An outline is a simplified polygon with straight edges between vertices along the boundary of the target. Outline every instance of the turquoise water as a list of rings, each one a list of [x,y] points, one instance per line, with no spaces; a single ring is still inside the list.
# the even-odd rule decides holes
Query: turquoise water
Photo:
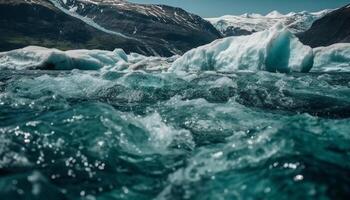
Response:
[[[274,74],[262,72],[225,74],[211,73],[188,74],[182,76],[169,73],[156,73],[136,72],[130,73],[73,71],[69,72],[29,71],[3,71],[0,75],[0,199],[138,199],[348,199],[350,191],[350,73],[316,74]]]

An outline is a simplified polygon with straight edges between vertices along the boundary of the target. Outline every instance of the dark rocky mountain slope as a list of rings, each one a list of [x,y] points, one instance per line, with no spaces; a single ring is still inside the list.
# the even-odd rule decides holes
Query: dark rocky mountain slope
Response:
[[[111,50],[115,48],[122,48],[127,52],[135,52],[147,55],[154,55],[169,56],[175,54],[181,54],[193,48],[210,42],[220,37],[220,33],[209,23],[198,16],[188,13],[180,8],[176,8],[160,5],[147,5],[135,4],[119,0],[4,0],[0,0],[0,51],[5,51],[30,45],[38,45],[48,47],[54,47],[62,49],[74,49],[79,48]]]
[[[298,35],[298,36],[303,43],[312,47],[326,46],[331,45],[335,43],[350,43],[350,4],[337,10],[330,13],[318,20],[314,22],[311,28],[305,32]]]
[[[142,47],[142,43],[132,40],[126,39],[122,37],[105,33],[98,30],[79,20],[64,13],[55,7],[50,2],[43,0],[33,0],[29,1],[19,0],[0,0],[0,51],[5,51],[30,45],[38,45],[48,47],[53,47],[61,49],[67,49],[86,48],[91,49],[95,48],[104,49],[113,49],[117,47],[123,48],[127,51],[133,51],[136,46]]]

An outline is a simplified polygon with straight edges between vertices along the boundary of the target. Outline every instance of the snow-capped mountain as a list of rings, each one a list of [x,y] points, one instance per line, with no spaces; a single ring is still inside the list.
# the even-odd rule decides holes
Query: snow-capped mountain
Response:
[[[310,29],[305,32],[298,35],[298,36],[303,43],[313,47],[326,46],[331,45],[337,43],[350,43],[350,4],[332,12],[316,21],[314,23]]]
[[[228,15],[216,18],[208,18],[206,19],[214,25],[223,35],[227,36],[248,35],[252,33],[261,31],[266,30],[270,28],[277,23],[281,22],[290,29],[290,31],[294,33],[298,33],[303,32],[309,29],[314,21],[324,16],[332,10],[322,10],[324,11],[310,13],[305,11],[297,13],[293,12],[286,14],[282,14],[277,11],[272,11],[266,15],[254,14],[245,14],[237,16],[233,15]]]
[[[123,0],[8,0],[6,1],[0,1],[0,19],[2,22],[0,25],[0,37],[1,41],[7,41],[7,44],[0,44],[0,50],[8,50],[29,45],[44,45],[48,47],[57,47],[65,49],[84,48],[95,48],[111,50],[115,48],[122,48],[127,52],[135,52],[147,55],[153,55],[170,56],[176,54],[181,54],[193,48],[210,42],[222,36],[210,23],[198,16],[187,12],[181,9],[162,5],[146,5],[130,3]]]

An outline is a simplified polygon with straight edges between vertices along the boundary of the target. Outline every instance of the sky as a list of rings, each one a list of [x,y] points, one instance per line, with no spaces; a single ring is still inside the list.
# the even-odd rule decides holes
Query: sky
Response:
[[[246,13],[253,13],[266,14],[273,10],[277,10],[282,13],[296,12],[301,11],[317,11],[329,8],[337,8],[345,5],[350,3],[350,0],[128,0],[131,2],[141,3],[145,3],[164,4],[173,6],[180,7],[188,11],[199,15],[203,17],[215,17],[232,14],[233,15],[238,15]]]

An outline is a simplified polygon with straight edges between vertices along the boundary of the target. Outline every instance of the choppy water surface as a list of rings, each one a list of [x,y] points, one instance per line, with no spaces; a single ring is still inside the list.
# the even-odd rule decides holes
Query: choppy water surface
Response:
[[[254,73],[221,74],[211,73],[189,74],[180,76],[169,73],[144,73],[90,72],[0,71],[0,195],[2,199],[190,199],[346,199],[350,194],[350,73],[318,74],[275,74],[260,72]]]

